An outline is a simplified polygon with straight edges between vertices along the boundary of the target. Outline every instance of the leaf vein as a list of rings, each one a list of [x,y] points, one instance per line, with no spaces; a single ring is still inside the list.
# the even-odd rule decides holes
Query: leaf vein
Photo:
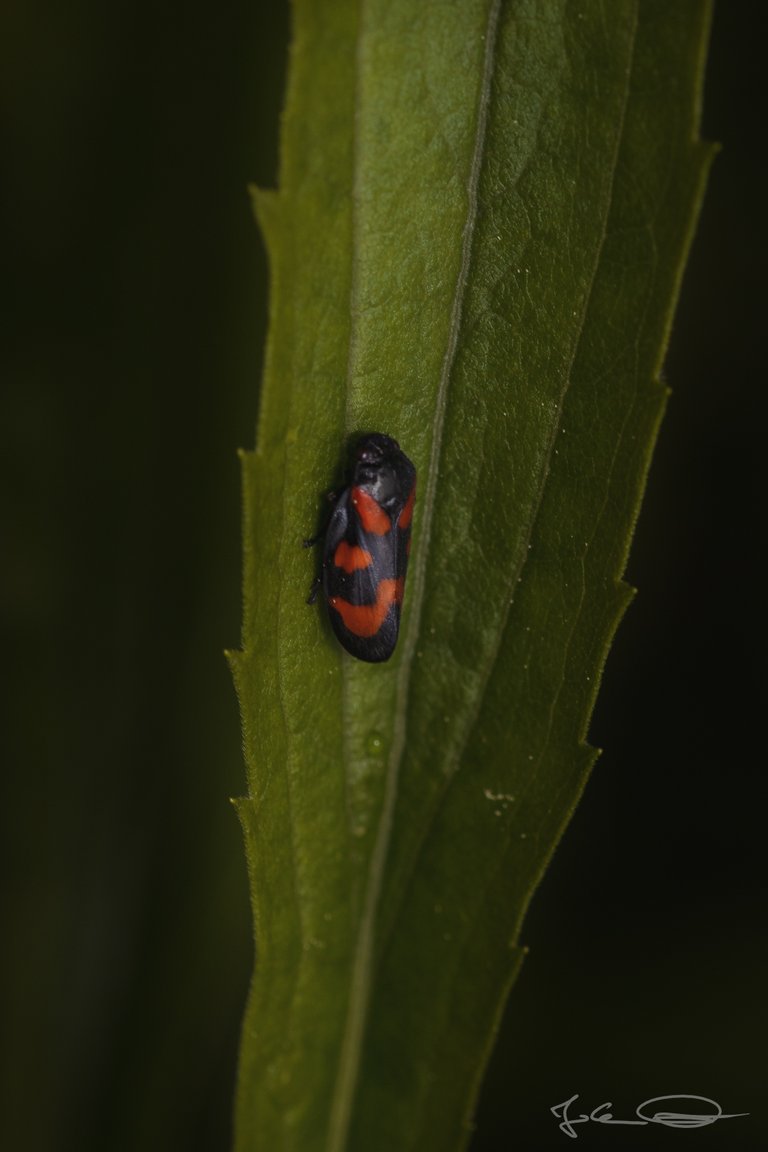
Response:
[[[448,390],[459,342],[478,208],[478,191],[482,167],[501,4],[501,0],[491,0],[486,26],[483,70],[479,95],[473,154],[467,186],[467,211],[462,240],[462,253],[453,301],[446,349],[437,390],[432,442],[425,494],[421,501],[419,545],[411,579],[411,612],[403,642],[400,670],[398,676],[392,743],[387,769],[382,809],[371,859],[352,971],[349,1001],[330,1122],[329,1152],[341,1152],[347,1141],[371,991],[376,923],[392,832],[400,771],[405,745],[407,698],[423,603],[428,552],[434,512]]]

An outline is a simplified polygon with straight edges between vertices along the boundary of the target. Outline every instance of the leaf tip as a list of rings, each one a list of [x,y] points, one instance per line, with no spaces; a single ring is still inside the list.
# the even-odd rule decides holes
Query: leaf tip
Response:
[[[263,236],[270,258],[273,256],[278,235],[280,222],[280,200],[279,193],[273,189],[263,189],[251,183],[248,188],[253,216]]]

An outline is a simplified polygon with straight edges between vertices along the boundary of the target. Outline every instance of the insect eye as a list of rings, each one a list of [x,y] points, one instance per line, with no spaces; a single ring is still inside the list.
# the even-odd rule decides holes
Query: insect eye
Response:
[[[394,453],[399,452],[399,447],[396,441],[382,433],[374,433],[362,439],[358,444],[355,456],[358,461],[375,466],[387,459]]]

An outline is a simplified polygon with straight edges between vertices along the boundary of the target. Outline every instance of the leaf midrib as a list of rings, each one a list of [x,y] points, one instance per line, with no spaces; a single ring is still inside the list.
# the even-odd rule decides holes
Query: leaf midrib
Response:
[[[405,745],[407,699],[424,597],[427,564],[435,504],[448,390],[458,347],[477,219],[479,181],[483,162],[492,81],[495,66],[497,34],[502,0],[492,0],[486,25],[482,80],[479,92],[473,154],[467,188],[467,213],[463,232],[462,253],[453,300],[447,344],[437,390],[431,451],[425,494],[421,500],[419,548],[411,579],[411,613],[402,645],[401,661],[396,683],[393,737],[386,772],[383,803],[364,893],[350,984],[350,992],[329,1125],[329,1152],[343,1152],[347,1142],[371,992],[375,927],[391,840],[400,771]],[[353,273],[351,306],[354,314],[358,279]],[[354,181],[356,186],[361,173],[355,146]],[[344,751],[345,771],[350,761],[346,747]],[[358,79],[361,72],[358,53]],[[353,220],[353,235],[358,231]]]

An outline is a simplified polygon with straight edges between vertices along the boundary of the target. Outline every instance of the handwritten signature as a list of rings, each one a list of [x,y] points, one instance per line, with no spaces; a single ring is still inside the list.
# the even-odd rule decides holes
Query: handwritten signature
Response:
[[[640,1126],[655,1124],[675,1128],[695,1128],[712,1124],[719,1120],[750,1115],[746,1113],[725,1114],[716,1101],[698,1095],[676,1094],[660,1096],[644,1101],[635,1110],[636,1119],[615,1119],[610,1110],[613,1106],[610,1101],[598,1105],[589,1115],[569,1116],[569,1107],[579,1098],[577,1093],[567,1100],[549,1109],[560,1121],[559,1128],[569,1137],[578,1138],[574,1125],[590,1122],[605,1124]],[[651,1111],[651,1107],[662,1101],[697,1101],[697,1111]],[[698,1107],[702,1103],[711,1107],[705,1109]]]

